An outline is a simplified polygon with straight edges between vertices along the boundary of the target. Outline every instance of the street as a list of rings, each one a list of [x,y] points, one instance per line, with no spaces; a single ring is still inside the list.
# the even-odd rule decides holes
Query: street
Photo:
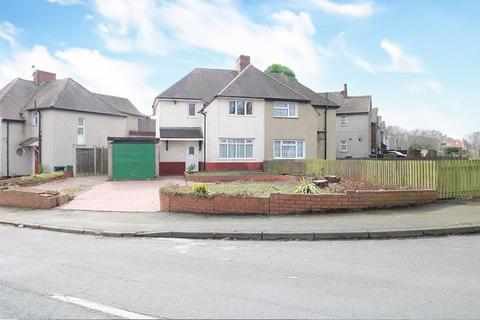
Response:
[[[65,318],[70,319],[91,318],[364,318],[480,318],[480,236],[467,236],[397,240],[292,242],[111,238],[77,235],[0,226],[0,318]]]

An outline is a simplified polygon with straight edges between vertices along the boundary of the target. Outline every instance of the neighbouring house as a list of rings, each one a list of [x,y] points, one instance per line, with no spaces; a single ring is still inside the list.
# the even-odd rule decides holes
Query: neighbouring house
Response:
[[[360,96],[348,96],[347,86],[345,83],[344,90],[337,92],[319,93],[340,106],[337,110],[336,115],[336,159],[349,158],[368,158],[372,155],[383,154],[386,149],[386,129],[385,124],[378,112],[378,108],[372,108],[372,98],[370,95]]]
[[[149,121],[131,104],[128,99],[92,93],[73,79],[57,79],[54,73],[36,70],[32,81],[17,78],[0,90],[0,164],[1,176],[8,176],[29,175],[38,171],[38,164],[42,165],[46,171],[52,171],[57,166],[74,165],[75,147],[107,146],[107,136],[126,136],[131,131],[138,131],[140,126]]]
[[[236,70],[211,69],[199,68],[195,69],[156,97],[153,107],[156,121],[156,135],[160,140],[160,175],[179,174],[186,170],[262,170],[264,160],[281,159],[335,159],[335,122],[337,105],[327,100],[293,78],[278,74],[269,75],[250,64],[250,57],[242,55],[238,58]]]

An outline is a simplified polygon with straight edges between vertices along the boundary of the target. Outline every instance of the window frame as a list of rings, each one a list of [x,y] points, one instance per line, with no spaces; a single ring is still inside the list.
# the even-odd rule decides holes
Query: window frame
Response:
[[[348,151],[348,141],[346,140],[340,140],[340,149],[339,151],[343,153],[347,153]],[[346,149],[342,149],[343,145],[345,148]]]
[[[276,159],[292,159],[290,160],[299,159],[305,159],[306,147],[305,139],[277,139],[273,140],[273,158]],[[295,157],[283,157],[283,148],[281,147],[288,146],[293,146],[291,145],[295,145]],[[281,155],[277,156],[276,151],[276,143],[280,141],[280,154]],[[298,147],[300,140],[302,143],[302,156],[298,156],[299,152]],[[284,143],[287,142],[295,142],[294,144],[288,143]]]
[[[32,126],[38,126],[39,122],[39,112],[37,111],[33,111],[32,116]]]
[[[253,116],[253,101],[251,100],[229,100],[228,103],[228,116],[236,116],[243,117],[247,116],[248,117]],[[243,114],[238,114],[238,110],[240,103],[243,103]],[[231,113],[232,103],[234,103],[234,113]],[[250,104],[250,108],[251,114],[247,113],[249,104]]]
[[[348,126],[348,119],[347,115],[341,115],[340,124],[340,126],[344,127]]]
[[[294,102],[289,102],[276,101],[273,105],[273,117],[276,118],[299,118],[299,110],[298,103]],[[276,112],[278,109],[282,109],[287,111],[287,115],[286,116],[282,115],[277,115]],[[290,106],[294,106],[295,114],[293,115],[290,114]]]
[[[77,118],[77,145],[81,145],[82,146],[86,145],[86,122],[84,117],[81,117]],[[83,137],[83,143],[79,143],[79,137]],[[78,132],[81,127],[83,133],[81,134]],[[82,124],[80,126],[80,120],[82,120]]]
[[[187,106],[187,117],[192,118],[196,117],[196,103],[188,103]],[[192,116],[190,113],[190,108],[193,104],[193,109],[194,111]]]
[[[254,138],[219,138],[219,149],[218,160],[254,160]],[[243,157],[237,157],[238,150],[238,146],[243,146]],[[230,157],[230,146],[234,146],[235,153],[235,157]],[[226,145],[226,157],[222,155],[222,145]],[[247,157],[247,146],[251,146],[251,157]],[[239,143],[240,140],[243,140],[243,143]],[[230,142],[232,139],[234,142]]]

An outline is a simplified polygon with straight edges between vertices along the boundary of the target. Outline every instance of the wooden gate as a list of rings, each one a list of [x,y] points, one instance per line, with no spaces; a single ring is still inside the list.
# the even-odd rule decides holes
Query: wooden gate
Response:
[[[108,147],[75,147],[75,154],[74,175],[77,176],[108,175]]]

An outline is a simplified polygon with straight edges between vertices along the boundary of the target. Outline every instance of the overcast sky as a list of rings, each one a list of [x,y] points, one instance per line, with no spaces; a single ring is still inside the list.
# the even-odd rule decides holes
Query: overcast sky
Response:
[[[0,5],[0,87],[17,77],[31,79],[32,65],[40,69],[55,72],[59,78],[71,77],[92,91],[128,97],[144,113],[150,114],[153,98],[196,67],[233,68],[235,58],[240,54],[250,55],[253,64],[262,69],[272,63],[285,64],[295,71],[299,80],[317,91],[340,91],[346,82],[351,95],[372,95],[374,103],[388,124],[409,128],[437,129],[457,138],[480,128],[479,67],[480,50],[478,14],[480,10],[480,1],[418,0],[385,1],[377,0],[294,0],[288,1],[180,0],[176,1],[132,0],[1,0]]]

